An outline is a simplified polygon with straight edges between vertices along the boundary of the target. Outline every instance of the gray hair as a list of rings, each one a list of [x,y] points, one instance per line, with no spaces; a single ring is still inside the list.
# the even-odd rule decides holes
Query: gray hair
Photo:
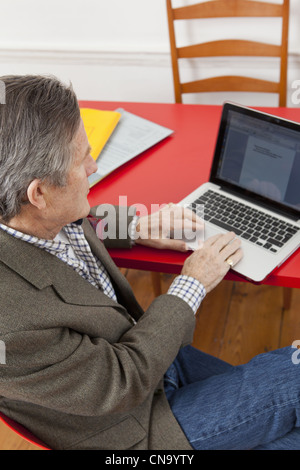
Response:
[[[37,178],[56,186],[65,186],[74,151],[72,141],[80,125],[80,112],[77,98],[71,86],[66,86],[54,77],[47,77],[31,75],[23,76],[5,76],[0,78],[5,85],[5,104],[0,104],[0,217],[5,223],[21,212],[21,205],[27,202],[27,188],[32,181]]]

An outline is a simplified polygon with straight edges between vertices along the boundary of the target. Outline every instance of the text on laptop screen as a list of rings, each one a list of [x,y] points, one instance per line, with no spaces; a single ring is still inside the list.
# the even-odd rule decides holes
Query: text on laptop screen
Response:
[[[217,173],[218,178],[294,209],[300,210],[300,132],[295,130],[238,113],[229,109],[227,125],[225,131]]]

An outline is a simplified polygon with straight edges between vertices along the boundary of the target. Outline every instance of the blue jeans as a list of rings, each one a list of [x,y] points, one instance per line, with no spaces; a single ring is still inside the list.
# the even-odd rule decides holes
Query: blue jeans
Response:
[[[300,450],[300,364],[292,363],[292,355],[295,350],[290,347],[259,355],[244,365],[234,366],[204,353],[188,345],[180,351],[177,357],[165,374],[165,391],[172,411],[191,445],[194,449],[217,450],[278,449]]]

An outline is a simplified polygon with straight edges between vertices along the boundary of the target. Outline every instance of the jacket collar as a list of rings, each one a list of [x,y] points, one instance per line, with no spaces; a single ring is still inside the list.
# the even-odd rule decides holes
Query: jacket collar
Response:
[[[67,303],[76,305],[105,306],[111,306],[116,308],[116,302],[108,297],[101,291],[82,278],[78,273],[65,263],[46,251],[27,242],[17,239],[0,229],[0,262],[2,262],[38,289],[40,290],[52,285],[59,296]],[[111,278],[113,284],[118,298],[117,308],[123,312],[127,310],[137,321],[144,312],[138,303],[127,280],[120,272],[103,245],[98,239],[93,229],[88,221],[84,219],[82,224],[86,238],[94,254],[103,264]]]
[[[135,320],[138,320],[144,312],[134,296],[132,289],[126,278],[120,273],[119,269],[112,260],[102,242],[99,242],[94,230],[86,218],[83,222],[83,227],[86,238],[90,246],[92,251],[97,258],[101,260],[109,275],[116,291],[119,302],[126,307]]]
[[[101,291],[86,281],[75,271],[65,263],[44,250],[29,243],[15,238],[4,231],[0,230],[0,261],[18,274],[35,287],[40,290],[52,285],[57,293],[65,302],[77,305],[104,305],[116,307],[116,303]],[[118,305],[119,308],[123,309],[122,305]]]

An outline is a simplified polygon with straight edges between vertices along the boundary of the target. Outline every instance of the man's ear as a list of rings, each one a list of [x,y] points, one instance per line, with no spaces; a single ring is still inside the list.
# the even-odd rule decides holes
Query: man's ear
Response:
[[[27,189],[27,196],[30,203],[35,207],[40,210],[46,208],[45,187],[44,183],[40,180],[38,179],[34,179],[29,185]]]

